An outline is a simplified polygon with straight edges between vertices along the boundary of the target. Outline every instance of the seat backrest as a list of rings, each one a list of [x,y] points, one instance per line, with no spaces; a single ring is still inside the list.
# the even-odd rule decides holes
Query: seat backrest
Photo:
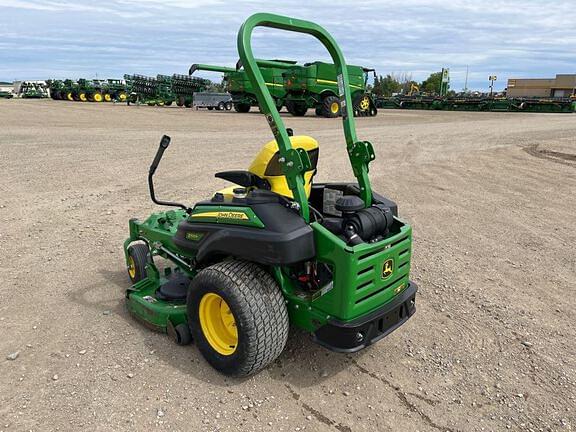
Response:
[[[271,191],[293,199],[293,195],[282,172],[282,167],[279,161],[279,150],[276,140],[272,140],[266,144],[254,159],[248,170],[252,173],[259,177],[267,180],[270,183]],[[313,176],[316,172],[319,152],[319,146],[317,141],[312,137],[301,135],[303,136],[291,136],[290,140],[293,148],[301,148],[308,152],[312,167],[312,169],[304,173],[305,189],[308,198],[310,194]]]

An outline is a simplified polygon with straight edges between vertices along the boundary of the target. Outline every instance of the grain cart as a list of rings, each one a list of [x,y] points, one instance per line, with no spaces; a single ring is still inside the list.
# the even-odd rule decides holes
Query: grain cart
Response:
[[[373,145],[357,138],[347,68],[341,50],[328,32],[311,22],[269,14],[254,14],[241,26],[238,36],[239,55],[274,138],[264,146],[248,170],[222,171],[215,176],[235,185],[216,192],[213,196],[192,206],[159,200],[155,195],[153,177],[171,138],[164,136],[149,170],[148,181],[152,202],[176,209],[153,213],[144,220],[129,220],[129,236],[124,245],[127,270],[132,283],[126,294],[127,307],[130,313],[151,329],[167,333],[179,344],[195,342],[205,359],[217,370],[228,375],[241,376],[256,373],[275,360],[285,347],[290,324],[310,333],[315,342],[337,352],[355,352],[381,339],[405,323],[415,312],[416,285],[409,279],[412,240],[411,227],[397,216],[397,204],[372,190],[368,174],[370,162],[375,159]],[[251,45],[252,33],[257,25],[308,34],[317,38],[330,52],[341,87],[338,93],[346,147],[356,182],[326,183],[314,182],[319,153],[318,141],[308,136],[294,136],[285,126],[269,89],[252,53]]]
[[[256,94],[254,89],[240,62],[238,62],[235,68],[231,68],[201,64],[194,64],[190,69],[190,74],[197,70],[201,70],[219,72],[223,72],[226,85],[226,89],[232,96],[234,108],[237,112],[245,113],[249,111],[252,106],[258,106]],[[298,67],[295,61],[285,60],[271,60],[261,66],[261,72],[264,77],[266,85],[269,89],[278,109],[280,109],[284,106],[286,93],[284,89],[282,73],[288,68]]]
[[[172,90],[176,98],[176,104],[179,106],[192,107],[194,95],[197,92],[203,92],[211,85],[210,81],[205,79],[178,74],[174,74],[172,77]]]
[[[338,100],[338,84],[336,78],[336,65],[317,61],[312,63],[308,63],[300,68],[293,68],[286,71],[283,78],[284,88],[286,92],[286,107],[293,116],[303,116],[309,108],[314,108],[316,115],[324,117],[337,117],[341,115]],[[352,93],[353,112],[354,116],[375,116],[377,112],[376,104],[374,98],[367,90],[367,81],[369,72],[375,72],[371,69],[348,65],[348,73],[350,80],[350,89]],[[257,61],[260,66],[262,61]]]

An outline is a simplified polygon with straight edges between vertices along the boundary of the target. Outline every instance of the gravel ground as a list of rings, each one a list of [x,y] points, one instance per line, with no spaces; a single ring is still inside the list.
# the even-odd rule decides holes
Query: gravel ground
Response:
[[[147,196],[146,174],[162,133],[172,135],[173,142],[157,174],[158,195],[194,203],[225,184],[212,176],[217,170],[245,168],[263,143],[272,138],[265,121],[258,113],[200,112],[182,109],[22,100],[0,100],[0,266],[5,281],[0,289],[0,431],[79,431],[161,430],[180,431],[500,431],[504,430],[565,431],[576,429],[576,332],[575,328],[576,234],[576,116],[549,114],[381,111],[376,118],[358,119],[358,137],[372,141],[378,155],[370,170],[374,189],[398,201],[401,216],[414,226],[413,278],[419,285],[418,312],[406,325],[372,347],[352,355],[334,354],[312,343],[305,334],[292,330],[286,350],[273,365],[258,375],[242,380],[225,378],[209,368],[195,347],[181,347],[135,322],[126,312],[122,293],[129,285],[121,251],[129,217],[144,217],[156,208]],[[289,127],[317,138],[321,146],[318,180],[326,181],[352,179],[338,120],[285,117]]]

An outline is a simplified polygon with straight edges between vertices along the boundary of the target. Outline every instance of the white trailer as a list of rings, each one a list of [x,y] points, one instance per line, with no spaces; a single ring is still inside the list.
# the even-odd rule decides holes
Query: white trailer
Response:
[[[233,105],[231,95],[227,93],[205,92],[194,92],[193,95],[193,107],[196,109],[202,108],[206,108],[209,110],[231,110]]]

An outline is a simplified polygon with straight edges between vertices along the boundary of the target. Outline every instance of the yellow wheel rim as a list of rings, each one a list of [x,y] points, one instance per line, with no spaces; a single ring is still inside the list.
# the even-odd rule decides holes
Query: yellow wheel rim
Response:
[[[238,343],[238,334],[234,316],[228,305],[222,297],[214,293],[207,293],[202,297],[199,307],[199,315],[201,328],[203,333],[211,347],[221,355],[232,355],[236,350]]]
[[[67,99],[70,101],[73,101],[73,97],[72,93],[68,93],[67,95]]]
[[[331,112],[334,114],[338,113],[339,109],[339,103],[337,102],[333,102],[330,107]]]
[[[119,96],[119,98],[121,101],[125,101],[126,99],[126,95],[125,93],[121,93]]]
[[[128,272],[131,279],[134,279],[136,275],[136,268],[134,258],[131,256],[129,256],[128,259]]]
[[[81,93],[79,96],[80,100],[83,102],[87,101],[87,99],[85,93]]]
[[[360,108],[363,112],[364,111],[368,110],[370,103],[369,98],[366,96],[364,96],[360,102]]]
[[[105,94],[104,97],[105,101],[110,102],[112,99],[110,95],[111,94]]]
[[[103,101],[102,100],[102,95],[99,93],[95,93],[94,96],[94,101],[99,102]]]

